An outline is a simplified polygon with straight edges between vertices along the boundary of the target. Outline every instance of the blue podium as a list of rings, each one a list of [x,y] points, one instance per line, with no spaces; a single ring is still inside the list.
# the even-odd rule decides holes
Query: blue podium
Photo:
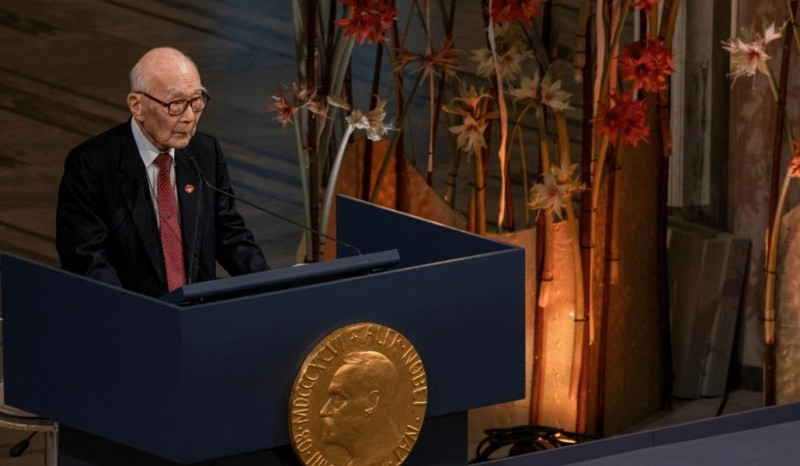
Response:
[[[299,464],[290,446],[287,412],[291,387],[301,363],[312,348],[331,331],[356,322],[373,322],[396,329],[416,346],[428,374],[428,409],[419,441],[405,465],[467,464],[466,410],[524,397],[524,252],[517,248],[349,198],[338,198],[338,239],[359,248],[363,255],[340,247],[338,260],[189,285],[158,300],[5,254],[2,258],[2,298],[6,403],[61,423],[60,465],[189,464],[215,465],[262,464]]]

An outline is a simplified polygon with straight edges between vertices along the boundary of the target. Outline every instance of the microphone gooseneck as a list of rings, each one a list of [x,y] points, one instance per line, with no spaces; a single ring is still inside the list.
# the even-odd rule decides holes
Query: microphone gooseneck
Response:
[[[238,197],[233,194],[218,188],[210,183],[204,175],[194,157],[189,156],[188,159],[202,183],[215,192],[222,194],[230,198],[243,203],[260,211],[270,215],[304,230],[317,234],[324,238],[332,241],[353,251],[358,255],[362,255],[362,252],[356,247],[346,243],[312,228],[294,221],[286,217],[262,207],[254,203]]]

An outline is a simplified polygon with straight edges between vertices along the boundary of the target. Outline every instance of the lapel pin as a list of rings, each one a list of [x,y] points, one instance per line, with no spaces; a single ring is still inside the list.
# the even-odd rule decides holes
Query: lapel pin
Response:
[[[192,194],[195,190],[195,186],[192,184],[187,184],[186,186],[185,184],[184,190],[186,194]]]

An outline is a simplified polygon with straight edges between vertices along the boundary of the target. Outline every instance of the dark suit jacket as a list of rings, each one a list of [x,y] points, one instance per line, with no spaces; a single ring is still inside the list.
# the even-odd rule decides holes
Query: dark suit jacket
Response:
[[[129,121],[83,143],[71,151],[67,157],[58,197],[56,245],[64,269],[151,296],[158,296],[168,293],[163,255],[145,167],[134,139]],[[188,283],[215,279],[215,259],[233,276],[268,269],[266,260],[231,199],[204,186],[189,161],[189,156],[195,159],[206,179],[220,189],[231,192],[225,158],[216,139],[206,134],[196,133],[186,148],[175,152],[176,182]]]

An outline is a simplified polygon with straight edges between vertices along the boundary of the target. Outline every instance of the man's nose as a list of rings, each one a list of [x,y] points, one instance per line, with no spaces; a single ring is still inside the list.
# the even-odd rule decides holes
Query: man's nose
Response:
[[[181,121],[186,123],[190,123],[196,121],[199,116],[199,112],[195,112],[192,108],[191,105],[187,105],[186,109],[184,111],[180,116]]]

